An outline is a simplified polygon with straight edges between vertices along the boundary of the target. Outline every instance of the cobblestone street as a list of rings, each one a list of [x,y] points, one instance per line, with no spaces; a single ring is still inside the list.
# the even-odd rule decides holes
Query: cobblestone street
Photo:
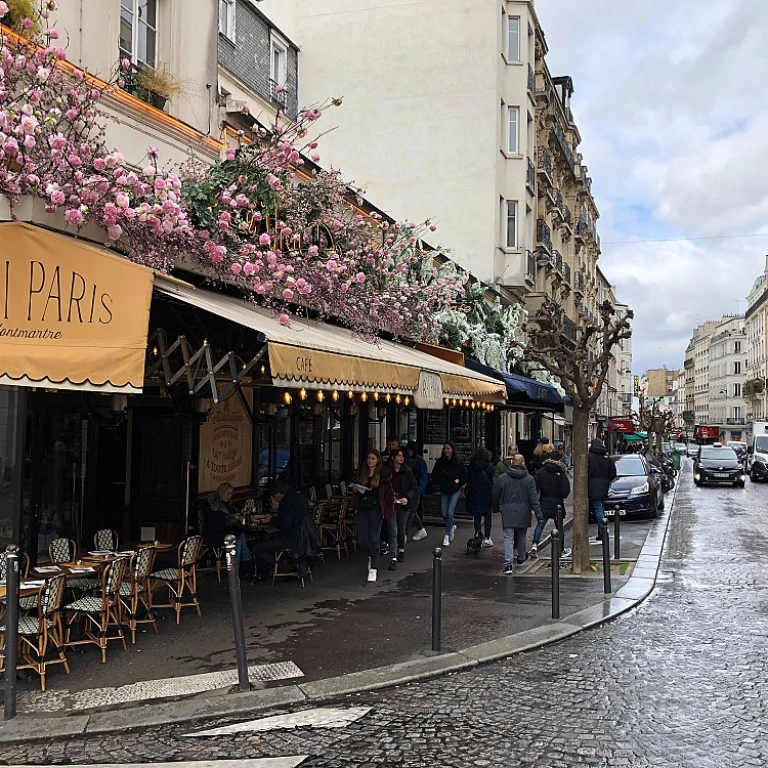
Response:
[[[429,682],[345,698],[338,706],[372,706],[372,712],[344,729],[280,731],[192,739],[183,735],[218,722],[152,729],[113,737],[81,738],[64,742],[5,748],[0,757],[6,763],[46,764],[235,759],[307,755],[306,768],[402,766],[536,766],[554,768],[578,765],[689,768],[763,766],[768,763],[766,652],[768,632],[765,559],[768,554],[765,501],[768,488],[748,483],[747,489],[694,488],[689,464],[682,475],[657,591],[641,608],[600,629],[585,631],[559,644],[502,662]],[[386,661],[386,646],[381,646],[381,660]]]

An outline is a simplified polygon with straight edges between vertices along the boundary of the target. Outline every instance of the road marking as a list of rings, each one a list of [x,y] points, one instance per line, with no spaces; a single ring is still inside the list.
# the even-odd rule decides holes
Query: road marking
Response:
[[[178,762],[142,764],[92,764],[88,768],[231,768],[295,768],[308,759],[308,755],[286,757],[233,760]],[[80,768],[74,765],[57,765],[56,768]],[[8,768],[29,768],[26,766],[12,765]],[[55,768],[52,766],[42,766],[39,768]]]
[[[336,708],[328,707],[321,707],[284,715],[272,716],[193,733],[184,734],[188,737],[200,737],[223,736],[237,734],[245,732],[260,732],[281,729],[290,729],[303,727],[320,728],[344,728],[365,716],[371,711],[371,707]]]
[[[19,710],[26,712],[43,712],[67,709],[74,711],[118,704],[145,701],[189,695],[230,687],[238,683],[236,669],[210,673],[138,682],[122,686],[97,688],[71,693],[66,690],[50,689],[44,693],[37,691],[25,693],[19,700]],[[293,661],[249,666],[249,677],[252,683],[289,679],[305,675]]]

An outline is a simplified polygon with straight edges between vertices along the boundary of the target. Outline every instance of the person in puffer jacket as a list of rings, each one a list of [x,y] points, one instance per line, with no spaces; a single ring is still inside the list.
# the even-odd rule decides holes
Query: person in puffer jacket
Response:
[[[565,515],[564,502],[570,493],[571,489],[566,467],[562,462],[562,455],[555,450],[549,457],[535,475],[537,487],[539,491],[543,517],[535,529],[531,551],[531,556],[536,557],[538,553],[538,547],[547,519],[552,519],[559,528],[562,553],[566,553],[564,533],[561,526]]]

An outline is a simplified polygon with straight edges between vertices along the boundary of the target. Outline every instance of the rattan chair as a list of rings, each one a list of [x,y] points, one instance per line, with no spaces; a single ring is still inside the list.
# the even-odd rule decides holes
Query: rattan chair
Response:
[[[127,647],[122,627],[122,603],[120,599],[120,587],[124,580],[130,558],[121,556],[107,565],[102,575],[102,588],[100,597],[85,596],[65,606],[62,610],[70,616],[67,622],[65,645],[70,646],[89,644],[97,644],[101,650],[102,664],[106,662],[107,645],[110,640],[120,640],[126,652]],[[80,618],[84,619],[84,637],[77,640],[71,640],[71,626]],[[115,631],[110,634],[110,627]]]
[[[308,577],[311,583],[313,579],[311,567],[307,564],[305,574],[301,573],[299,561],[291,551],[287,549],[274,551],[273,569],[271,576],[271,585],[273,586],[278,578],[290,578],[295,577],[299,579],[303,588],[305,588],[305,579]],[[281,563],[289,566],[290,570],[280,572]]]
[[[129,572],[129,580],[123,582],[120,587],[120,597],[124,608],[123,621],[130,628],[132,645],[136,643],[136,631],[139,624],[151,624],[156,634],[158,631],[152,608],[151,591],[149,587],[149,577],[155,562],[157,551],[154,547],[145,547],[139,549],[132,557]],[[138,611],[143,605],[145,618],[138,619]]]
[[[201,536],[195,535],[187,538],[178,546],[178,564],[176,568],[171,567],[150,574],[150,589],[154,591],[157,584],[162,582],[168,589],[168,603],[158,603],[152,602],[154,608],[171,608],[175,609],[177,625],[179,624],[182,607],[194,606],[199,617],[202,613],[196,593],[196,577],[197,563],[202,552],[203,540]],[[187,591],[192,601],[183,602],[183,597]]]
[[[73,540],[66,538],[59,538],[52,541],[49,546],[48,551],[50,561],[54,564],[69,562],[77,560],[77,545]]]
[[[117,531],[110,529],[101,529],[96,532],[93,537],[94,547],[95,550],[109,551],[114,552],[119,550],[119,535]]]
[[[38,611],[37,616],[19,616],[18,629],[21,652],[21,663],[17,664],[17,669],[33,669],[40,677],[41,690],[46,691],[46,675],[48,666],[63,664],[66,674],[71,672],[66,658],[61,620],[60,607],[65,591],[65,577],[63,573],[48,579],[39,599],[37,607]],[[4,643],[5,631],[4,625],[0,630],[0,643]],[[4,648],[0,656],[0,669],[5,655]]]
[[[321,552],[330,551],[335,551],[339,560],[341,559],[341,553],[342,547],[348,555],[348,549],[347,544],[344,538],[345,534],[342,516],[340,508],[336,508],[333,515],[333,519],[325,520],[315,521],[318,526],[318,532]]]

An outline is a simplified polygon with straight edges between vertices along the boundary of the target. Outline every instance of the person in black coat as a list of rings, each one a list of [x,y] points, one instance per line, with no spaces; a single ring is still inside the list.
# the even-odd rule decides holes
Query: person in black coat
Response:
[[[539,490],[543,519],[538,524],[534,532],[531,556],[536,557],[538,553],[538,547],[547,519],[552,519],[560,531],[561,550],[566,553],[564,532],[562,530],[562,522],[565,513],[564,502],[570,493],[571,489],[566,467],[562,462],[562,453],[554,451],[535,474],[536,483]]]
[[[254,550],[261,564],[270,568],[274,561],[274,552],[282,550],[296,551],[300,531],[304,518],[311,514],[307,500],[300,493],[290,488],[284,481],[278,480],[272,485],[271,496],[278,504],[278,510],[276,515],[272,515],[269,521],[272,526],[277,529],[276,533],[254,546]]]
[[[210,495],[202,507],[203,517],[203,528],[202,532],[204,544],[209,547],[221,548],[224,544],[224,539],[227,534],[235,534],[236,544],[236,553],[235,558],[237,566],[242,576],[251,575],[255,564],[250,550],[247,543],[243,521],[243,516],[232,504],[234,489],[230,483],[226,482],[220,484],[215,492]]]
[[[467,480],[467,474],[465,466],[453,442],[448,441],[444,444],[442,454],[435,464],[432,473],[433,483],[439,488],[441,497],[441,511],[445,524],[445,534],[443,540],[443,546],[448,547],[453,540],[455,532],[454,515],[460,492]]]
[[[588,457],[588,486],[590,510],[594,514],[598,524],[598,541],[602,540],[605,524],[604,502],[608,497],[611,482],[616,476],[616,469],[615,464],[608,454],[602,440],[597,438],[592,441]]]
[[[483,527],[484,518],[484,535],[482,546],[487,547],[494,546],[491,539],[492,525],[492,493],[494,473],[494,466],[491,453],[485,447],[479,447],[476,451],[470,466],[469,477],[466,492],[466,509],[469,514],[473,515],[475,535],[479,536]]]

